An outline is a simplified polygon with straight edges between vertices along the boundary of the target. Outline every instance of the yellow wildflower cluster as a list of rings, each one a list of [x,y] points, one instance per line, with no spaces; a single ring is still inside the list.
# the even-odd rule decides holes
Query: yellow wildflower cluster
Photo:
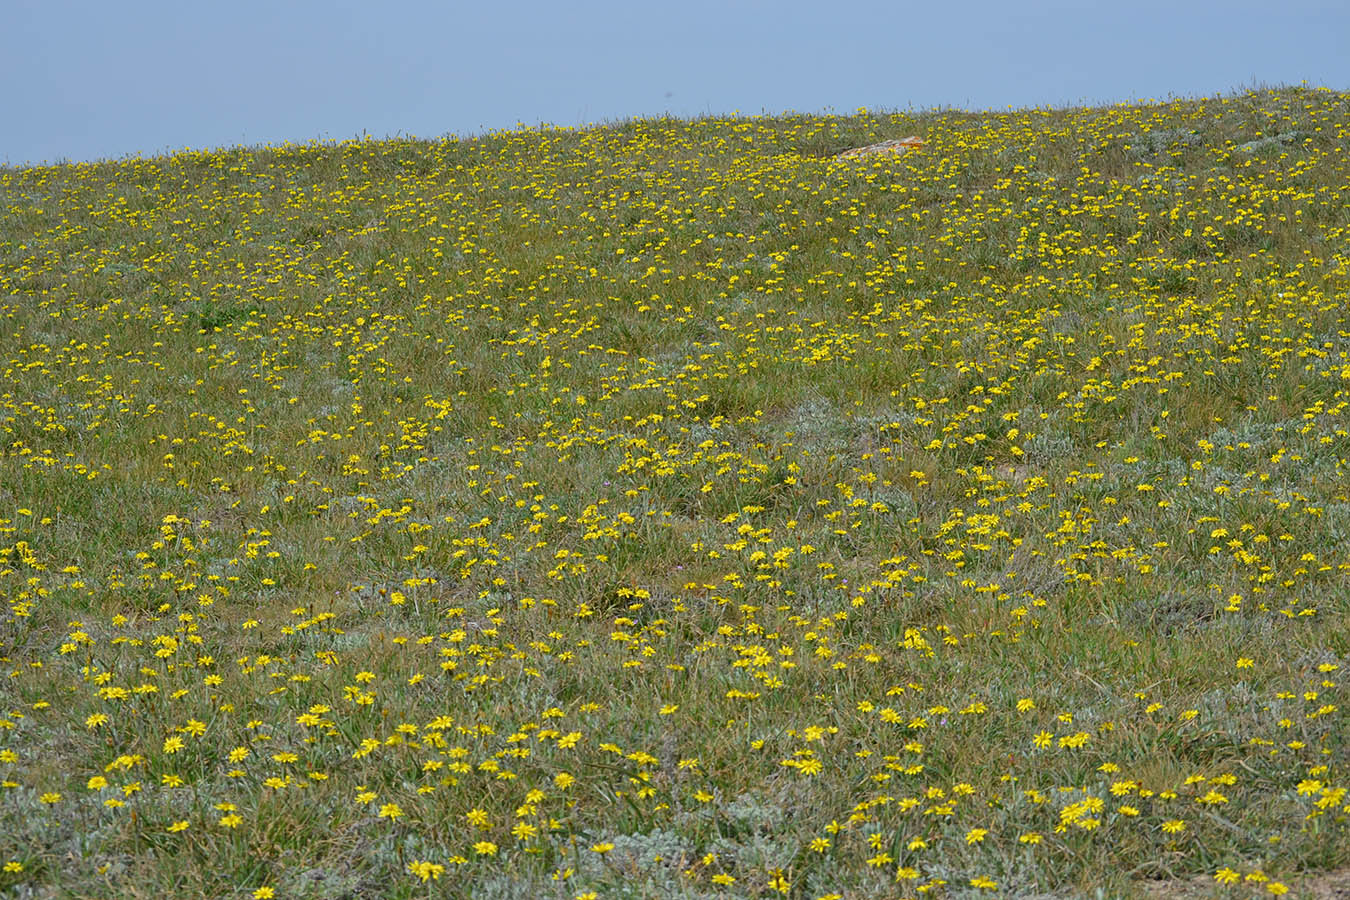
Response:
[[[593,129],[527,128],[467,139],[363,141],[207,151],[0,172],[0,891],[278,897],[442,890],[457,896],[498,879],[544,897],[719,892],[815,897],[1025,893],[1137,876],[1206,875],[1221,889],[1279,892],[1347,841],[1350,729],[1343,692],[1350,591],[1350,124],[1346,94],[1303,88],[1090,109],[646,120]],[[837,158],[839,150],[915,133],[926,142],[908,155]]]

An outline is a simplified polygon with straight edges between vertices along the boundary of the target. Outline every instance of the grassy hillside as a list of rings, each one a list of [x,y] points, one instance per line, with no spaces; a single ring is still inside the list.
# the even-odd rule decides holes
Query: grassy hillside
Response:
[[[225,150],[0,172],[0,895],[213,897],[913,897],[1129,895],[1161,881],[1228,898],[1298,893],[1309,874],[1350,865],[1350,463],[1350,95],[1290,89],[1097,109],[639,121],[586,131],[544,128],[447,141],[403,140]],[[909,156],[835,160],[838,150],[913,133],[929,143]]]

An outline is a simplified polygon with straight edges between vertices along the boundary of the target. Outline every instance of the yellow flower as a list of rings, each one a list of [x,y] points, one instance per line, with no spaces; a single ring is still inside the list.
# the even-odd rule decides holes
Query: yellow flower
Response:
[[[413,861],[408,864],[409,871],[414,875],[420,878],[423,882],[438,879],[445,869],[444,865],[423,861]]]
[[[495,843],[488,841],[479,841],[472,846],[477,855],[490,856],[497,854],[498,847]]]
[[[255,900],[270,900],[275,897],[275,892],[273,888],[269,886],[262,886],[253,891],[252,896]]]
[[[189,822],[186,820],[180,820],[174,822],[167,827],[167,831],[171,833],[176,833],[186,830],[189,826]]]
[[[608,853],[609,851],[613,850],[615,845],[610,842],[601,842],[591,846],[591,851],[600,854]]]
[[[378,818],[386,818],[393,820],[406,815],[397,804],[391,802],[382,805],[378,813]]]

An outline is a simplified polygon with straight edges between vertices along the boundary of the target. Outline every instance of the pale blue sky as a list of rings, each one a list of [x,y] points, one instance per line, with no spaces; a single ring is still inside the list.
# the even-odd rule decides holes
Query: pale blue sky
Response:
[[[59,0],[3,0],[0,11],[0,163],[80,160],[228,145],[402,134],[432,137],[544,122],[567,125],[670,113],[682,116],[716,113],[955,107],[980,109],[1205,95],[1258,84],[1308,83],[1350,90],[1350,3],[1345,0],[1169,0],[849,2],[845,0],[680,0],[676,2],[454,2],[234,0],[226,3]]]

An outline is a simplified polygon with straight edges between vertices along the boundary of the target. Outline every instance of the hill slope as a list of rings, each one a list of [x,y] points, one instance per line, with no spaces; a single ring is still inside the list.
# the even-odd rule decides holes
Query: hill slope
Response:
[[[414,896],[895,896],[1139,890],[1139,880],[1205,876],[1219,892],[1272,892],[1347,860],[1350,543],[1350,211],[1346,94],[1292,89],[1143,106],[1013,112],[637,121],[589,131],[542,129],[439,142],[407,140],[229,150],[0,172],[0,782],[0,890],[130,896]],[[838,150],[915,133],[928,145],[902,158],[833,159]]]

